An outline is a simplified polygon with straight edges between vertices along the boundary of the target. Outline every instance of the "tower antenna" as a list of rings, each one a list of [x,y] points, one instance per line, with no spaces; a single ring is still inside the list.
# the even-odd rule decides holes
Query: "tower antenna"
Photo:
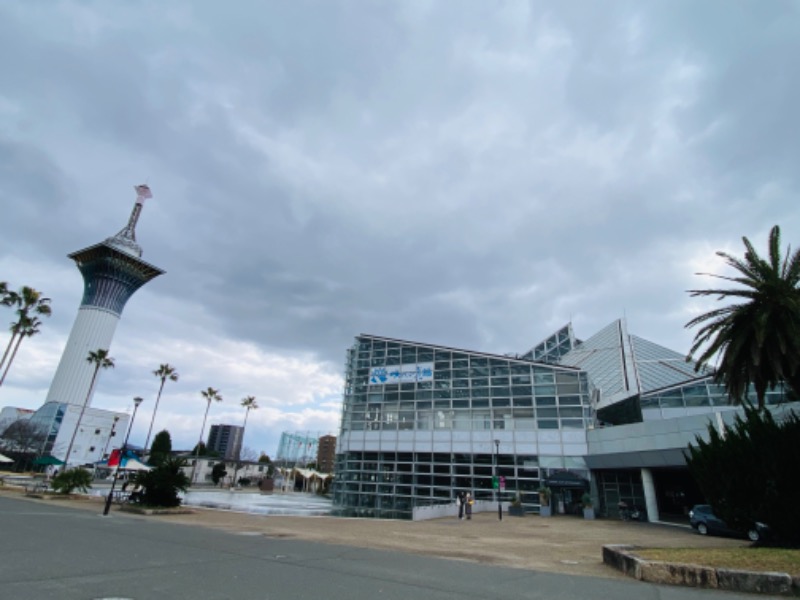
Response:
[[[143,207],[144,200],[152,198],[152,193],[148,185],[142,184],[143,185],[134,186],[137,196],[135,203],[126,226],[115,235],[105,240],[121,249],[134,253],[141,258],[142,250],[136,241],[135,229]]]

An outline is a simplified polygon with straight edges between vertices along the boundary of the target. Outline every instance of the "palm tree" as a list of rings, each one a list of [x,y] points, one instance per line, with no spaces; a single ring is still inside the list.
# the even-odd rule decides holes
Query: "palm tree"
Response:
[[[199,440],[195,453],[195,459],[192,472],[191,482],[195,483],[195,477],[199,456],[200,446],[202,442],[207,416],[212,400],[219,402],[221,402],[222,398],[218,390],[209,387],[205,390],[201,391],[201,395],[207,402],[207,407],[205,412]]]
[[[734,403],[745,402],[749,383],[754,384],[759,408],[764,408],[766,391],[785,381],[795,393],[800,393],[800,284],[800,252],[787,247],[785,256],[781,258],[780,229],[776,224],[769,234],[769,259],[761,258],[747,238],[742,238],[746,249],[743,260],[722,252],[716,253],[740,274],[735,277],[700,273],[737,284],[742,287],[727,289],[690,290],[691,296],[718,296],[718,300],[741,297],[745,302],[716,309],[696,317],[686,324],[687,328],[702,324],[695,337],[688,359],[705,346],[697,360],[696,371],[706,366],[715,356],[719,356],[714,381],[724,383],[726,390]]]
[[[64,459],[66,468],[69,461],[71,451],[82,419],[86,408],[93,392],[98,373],[101,368],[105,369],[114,367],[114,359],[108,356],[108,350],[104,349],[97,349],[99,350],[89,352],[86,361],[94,365],[94,369],[90,385],[74,430]]]
[[[31,337],[39,333],[39,328],[42,322],[36,317],[21,316],[20,321],[12,325],[12,332],[16,338],[16,343],[0,380],[0,387],[3,383],[24,337]]]
[[[9,306],[11,305],[11,300],[13,292],[9,290],[7,282],[3,281],[0,281],[0,305]]]
[[[41,292],[24,285],[19,292],[9,291],[7,285],[4,281],[0,287],[0,304],[7,306],[15,306],[19,307],[16,311],[19,320],[12,323],[10,328],[12,336],[0,361],[0,369],[6,363],[6,359],[13,344],[20,338],[25,336],[23,330],[32,315],[51,316],[50,298],[42,297]],[[8,362],[9,367],[13,359],[13,355]]]
[[[246,425],[250,410],[258,409],[258,405],[254,396],[247,396],[241,400],[241,406],[246,408],[246,412],[243,426],[242,437],[242,444],[244,440],[244,434],[246,429]],[[241,456],[241,446],[240,446],[235,467],[233,478],[233,485],[235,486],[237,481],[236,477],[240,466]]]
[[[174,382],[178,381],[179,375],[174,367],[168,364],[161,364],[158,369],[153,371],[152,373],[161,380],[160,386],[151,422],[144,447],[145,451],[147,451],[150,437],[163,388],[167,379]]]

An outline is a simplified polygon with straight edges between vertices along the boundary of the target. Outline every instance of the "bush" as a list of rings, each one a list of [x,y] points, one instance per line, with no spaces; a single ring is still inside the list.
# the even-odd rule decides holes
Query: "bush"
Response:
[[[696,445],[689,445],[687,460],[689,468],[705,497],[717,515],[734,528],[745,531],[757,521],[769,524],[776,535],[793,544],[800,544],[800,484],[797,477],[800,472],[800,417],[793,413],[778,424],[769,412],[746,407],[743,417],[737,416],[734,425],[728,429],[723,438],[713,425],[709,425],[709,441],[705,441],[698,436]]]
[[[168,456],[157,466],[149,471],[139,473],[136,478],[136,483],[142,486],[143,490],[140,499],[141,504],[156,507],[179,507],[181,503],[179,492],[187,490],[189,483],[189,479],[180,469],[188,464],[182,457]]]
[[[153,465],[159,465],[165,458],[171,454],[172,448],[171,436],[167,430],[161,430],[155,437],[151,447],[148,462]]]
[[[80,468],[73,468],[61,472],[52,480],[52,486],[55,491],[62,494],[70,494],[76,489],[85,493],[91,486],[92,477],[91,473]]]
[[[211,475],[214,485],[218,485],[221,480],[227,475],[227,471],[224,462],[220,462],[213,466]]]

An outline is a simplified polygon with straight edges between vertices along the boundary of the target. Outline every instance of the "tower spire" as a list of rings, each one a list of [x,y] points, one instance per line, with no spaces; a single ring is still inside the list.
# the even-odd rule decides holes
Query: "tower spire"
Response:
[[[135,187],[137,198],[126,226],[115,235],[107,239],[106,242],[118,249],[138,257],[142,257],[142,249],[136,241],[135,228],[143,207],[144,200],[152,198],[152,194],[148,185],[139,185]]]

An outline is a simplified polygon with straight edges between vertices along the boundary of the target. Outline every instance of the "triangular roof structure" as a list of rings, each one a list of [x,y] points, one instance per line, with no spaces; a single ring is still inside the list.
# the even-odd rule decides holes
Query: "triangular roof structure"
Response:
[[[686,360],[684,355],[629,333],[625,319],[618,319],[585,341],[576,343],[573,349],[560,357],[558,364],[581,368],[587,372],[592,383],[601,394],[597,408],[602,408],[634,396],[651,391],[683,383],[712,374],[711,369],[703,368],[696,370],[696,362]]]
[[[552,363],[559,363],[561,357],[571,351],[580,341],[576,339],[572,328],[572,324],[569,323],[551,335],[524,354],[520,358],[536,361]]]

